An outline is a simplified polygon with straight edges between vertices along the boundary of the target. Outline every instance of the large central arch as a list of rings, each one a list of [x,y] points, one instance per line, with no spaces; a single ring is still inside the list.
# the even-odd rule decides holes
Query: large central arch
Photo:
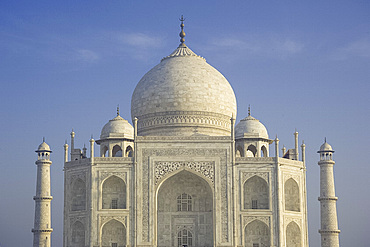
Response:
[[[184,170],[166,179],[160,186],[157,196],[157,247],[174,246],[195,246],[199,247],[208,246],[213,246],[213,193],[209,184],[201,177],[191,172]]]

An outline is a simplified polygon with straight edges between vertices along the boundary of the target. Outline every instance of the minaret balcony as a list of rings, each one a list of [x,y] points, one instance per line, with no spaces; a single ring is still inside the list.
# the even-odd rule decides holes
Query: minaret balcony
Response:
[[[337,233],[338,234],[342,231],[338,230],[320,230],[318,231],[319,233],[328,234]]]
[[[54,231],[53,230],[52,228],[49,228],[45,229],[32,229],[32,232],[36,232],[37,234],[37,232],[41,233],[50,232],[50,233]]]
[[[337,201],[338,199],[338,197],[318,197],[318,200],[321,201]]]
[[[51,196],[34,196],[33,199],[36,200],[51,200],[54,198]]]

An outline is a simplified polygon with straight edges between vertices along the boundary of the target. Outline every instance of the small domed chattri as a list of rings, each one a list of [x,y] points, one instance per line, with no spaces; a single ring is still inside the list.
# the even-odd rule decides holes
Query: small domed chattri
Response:
[[[238,137],[244,137],[244,135],[252,135],[258,137],[267,139],[269,138],[267,129],[266,128],[258,119],[256,119],[250,115],[250,109],[249,107],[248,113],[248,117],[247,117],[243,119],[236,125],[235,130],[235,136]]]
[[[100,137],[102,139],[118,138],[122,137],[129,138],[133,138],[133,133],[134,131],[132,125],[126,120],[122,118],[119,114],[119,107],[117,107],[117,116],[109,121],[102,129]]]

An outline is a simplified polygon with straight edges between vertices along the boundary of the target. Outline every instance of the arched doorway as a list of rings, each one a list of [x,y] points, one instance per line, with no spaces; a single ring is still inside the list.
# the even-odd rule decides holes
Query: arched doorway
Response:
[[[213,246],[213,193],[211,188],[205,180],[197,175],[187,171],[182,171],[164,181],[158,190],[157,199],[157,247],[174,246],[195,246],[199,247],[206,246]]]

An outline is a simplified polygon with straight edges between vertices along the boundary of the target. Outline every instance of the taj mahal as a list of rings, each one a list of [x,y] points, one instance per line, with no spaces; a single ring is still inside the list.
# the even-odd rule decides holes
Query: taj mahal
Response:
[[[74,145],[76,134],[72,129],[70,143],[64,145],[64,218],[63,247],[121,247],[126,246],[155,247],[189,246],[200,247],[222,246],[271,247],[308,247],[305,144],[299,141],[297,130],[292,135],[296,145],[290,149],[279,147],[279,137],[271,138],[265,126],[249,112],[241,114],[246,117],[235,124],[237,112],[236,96],[230,84],[222,74],[189,48],[185,43],[184,23],[181,18],[180,45],[169,55],[165,57],[138,82],[131,99],[131,115],[132,125],[119,113],[104,125],[98,140],[90,139],[90,147],[80,149]],[[333,169],[333,148],[326,142],[319,148],[320,190],[319,200],[321,207],[321,246],[339,247],[339,237]],[[52,230],[50,210],[52,197],[50,190],[51,148],[44,142],[37,148],[37,182],[35,200],[34,242],[33,247],[50,247]]]

